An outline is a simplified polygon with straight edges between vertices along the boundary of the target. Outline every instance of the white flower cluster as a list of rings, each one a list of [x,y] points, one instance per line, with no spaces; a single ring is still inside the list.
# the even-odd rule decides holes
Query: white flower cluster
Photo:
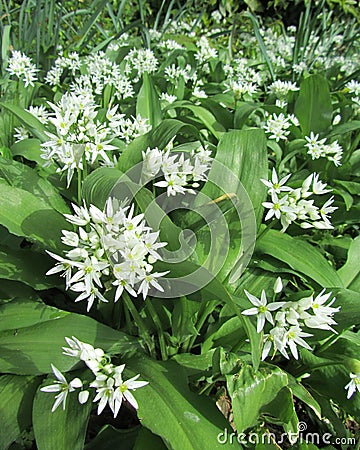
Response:
[[[133,97],[134,93],[132,84],[125,74],[121,70],[119,65],[109,59],[104,52],[100,51],[80,59],[79,55],[75,52],[71,53],[68,57],[61,56],[57,58],[52,69],[46,74],[45,81],[50,85],[59,85],[64,71],[68,70],[73,76],[77,76],[71,86],[72,91],[77,95],[92,95],[94,94],[101,95],[106,86],[112,86],[114,89],[114,95],[119,99]]]
[[[21,126],[13,128],[15,132],[14,134],[15,142],[19,142],[23,140],[28,139],[30,136],[30,134],[27,129]]]
[[[153,232],[151,228],[146,225],[143,214],[134,215],[134,206],[123,206],[115,199],[109,198],[103,211],[91,204],[88,209],[85,205],[81,207],[73,205],[75,215],[65,214],[66,220],[78,227],[77,233],[64,230],[62,240],[64,244],[73,248],[65,253],[65,258],[49,252],[52,257],[58,261],[55,267],[48,271],[47,275],[63,272],[62,276],[66,276],[66,288],[80,294],[75,301],[87,300],[88,304],[87,308],[88,312],[96,299],[102,302],[109,302],[104,296],[106,291],[111,289],[112,285],[116,287],[114,302],[118,301],[124,290],[133,296],[143,294],[144,301],[153,285],[158,291],[164,291],[156,279],[169,272],[153,273],[153,264],[161,258],[157,250],[165,246],[165,242],[158,242],[159,232]],[[105,279],[105,287],[100,279]]]
[[[211,47],[208,39],[204,36],[202,36],[196,44],[199,50],[195,53],[195,59],[200,63],[198,64],[203,64],[207,62],[211,59],[216,58],[218,54],[216,49],[215,49]]]
[[[148,49],[139,49],[133,48],[128,54],[125,58],[126,64],[125,69],[125,73],[128,75],[135,73],[137,74],[137,78],[133,78],[135,82],[141,77],[144,72],[151,73],[156,72],[158,65],[158,60],[155,55],[153,51]]]
[[[348,392],[347,393],[347,398],[350,399],[356,391],[360,393],[360,371],[359,373],[352,374],[354,373],[350,373],[350,381],[345,387],[345,388]]]
[[[162,49],[167,52],[169,51],[178,50],[185,50],[185,47],[184,47],[176,42],[176,41],[171,39],[167,39],[163,41],[160,41],[159,44],[159,48]]]
[[[263,77],[261,73],[256,71],[249,65],[249,61],[245,58],[236,58],[229,64],[224,65],[224,71],[228,78],[224,85],[233,92],[236,99],[240,99],[246,95],[251,96],[258,92],[259,88],[263,83]]]
[[[294,92],[299,90],[300,89],[295,83],[288,81],[275,80],[268,88],[269,93],[274,94],[277,98],[276,102],[276,106],[278,106],[282,108],[286,107],[287,105],[288,96],[289,92]]]
[[[352,103],[353,101],[353,106],[356,112],[356,114],[360,114],[360,82],[359,82],[355,80],[352,80],[346,84],[346,89],[347,87],[349,94],[355,94],[351,97]]]
[[[307,177],[303,182],[301,187],[295,189],[285,185],[291,175],[290,174],[280,180],[274,168],[271,181],[262,179],[261,180],[268,188],[268,193],[271,197],[271,202],[264,202],[263,206],[269,210],[265,217],[265,221],[274,218],[279,219],[282,225],[282,233],[286,230],[292,222],[299,224],[301,228],[333,229],[333,227],[328,216],[338,208],[331,206],[334,200],[333,196],[325,202],[320,208],[314,204],[314,200],[308,198],[314,195],[321,195],[329,193],[331,190],[326,189],[327,185],[319,180],[319,175],[314,173]]]
[[[274,139],[277,143],[281,140],[287,140],[287,136],[291,133],[289,129],[292,125],[299,126],[299,121],[293,114],[287,115],[283,113],[278,114],[274,114],[270,115],[267,120],[263,127],[266,133],[269,134],[269,139]]]
[[[113,107],[108,109],[106,117],[109,122],[109,128],[111,129],[114,136],[125,141],[127,145],[128,144],[137,137],[141,135],[145,134],[150,131],[152,127],[147,118],[142,118],[139,113],[136,117],[126,118],[124,114],[117,113],[118,105],[116,105]]]
[[[183,79],[186,83],[190,80],[196,81],[197,77],[197,76],[196,72],[192,73],[192,69],[190,64],[188,64],[183,68],[174,64],[170,64],[172,65],[166,67],[164,71],[165,76],[166,80],[175,85],[177,85],[180,79]]]
[[[124,400],[126,401],[136,409],[138,409],[138,404],[134,396],[130,391],[146,386],[149,382],[136,380],[141,376],[139,374],[132,378],[125,381],[123,379],[124,364],[117,366],[111,363],[111,357],[104,352],[101,348],[95,348],[91,345],[83,342],[72,336],[72,338],[64,337],[69,347],[63,347],[63,354],[77,359],[84,362],[96,378],[90,382],[75,378],[72,381],[68,382],[64,375],[53,365],[51,365],[55,378],[54,384],[41,388],[41,392],[53,393],[57,393],[54,404],[52,408],[52,413],[62,404],[63,410],[65,410],[67,397],[69,393],[79,389],[78,399],[80,404],[85,404],[88,400],[90,393],[88,389],[92,388],[96,390],[96,395],[92,402],[98,402],[97,414],[100,415],[108,403],[115,419]]]
[[[42,106],[29,106],[28,110],[26,110],[39,120],[42,124],[46,124],[48,123],[49,113],[46,109],[45,106],[41,105]]]
[[[313,335],[303,331],[303,327],[312,328],[331,331],[337,333],[331,326],[336,324],[332,316],[341,309],[339,307],[335,308],[331,306],[337,298],[334,297],[327,306],[326,303],[333,293],[325,293],[325,289],[314,298],[313,293],[310,297],[306,297],[294,302],[290,301],[274,302],[268,303],[265,291],[262,291],[260,300],[245,290],[245,294],[254,307],[243,311],[242,315],[257,316],[257,332],[259,333],[265,328],[265,323],[268,322],[273,326],[268,333],[263,336],[263,343],[262,360],[266,359],[270,352],[273,347],[273,357],[278,350],[285,358],[290,359],[286,349],[288,348],[295,359],[298,359],[298,345],[310,350],[311,348],[304,338],[310,337]],[[276,281],[274,287],[274,297],[282,291],[282,282],[280,276]],[[272,315],[272,311],[277,311],[275,315],[275,321]]]
[[[210,168],[212,159],[210,151],[201,146],[196,150],[192,151],[189,158],[185,158],[184,153],[178,154],[171,153],[169,148],[167,151],[162,151],[157,148],[152,149],[148,148],[146,152],[143,152],[143,160],[142,179],[146,182],[156,177],[161,171],[165,179],[154,183],[154,186],[166,188],[168,196],[174,196],[179,193],[184,194],[187,192],[193,193],[192,188],[199,188],[199,181],[207,181],[207,173]]]
[[[97,111],[98,107],[94,102],[92,96],[77,96],[71,93],[65,93],[57,105],[50,103],[49,104],[54,111],[54,115],[48,118],[49,122],[55,127],[55,133],[46,132],[50,140],[42,144],[44,152],[41,157],[46,160],[48,164],[53,160],[62,167],[57,169],[57,171],[67,171],[67,181],[69,186],[75,170],[78,169],[82,170],[84,162],[93,164],[98,158],[110,164],[110,160],[107,151],[111,151],[117,148],[109,143],[114,139],[113,130],[97,120]]]
[[[6,69],[11,75],[15,75],[19,79],[23,81],[25,87],[34,86],[34,82],[37,81],[37,74],[38,70],[35,65],[31,62],[31,58],[30,58],[23,53],[19,51],[14,50],[9,60],[9,64]]]
[[[343,152],[342,148],[336,140],[329,144],[326,144],[326,138],[319,139],[319,134],[315,135],[312,131],[309,136],[305,136],[306,143],[305,146],[308,150],[308,154],[314,159],[318,159],[325,156],[328,160],[333,162],[335,166],[340,166]]]

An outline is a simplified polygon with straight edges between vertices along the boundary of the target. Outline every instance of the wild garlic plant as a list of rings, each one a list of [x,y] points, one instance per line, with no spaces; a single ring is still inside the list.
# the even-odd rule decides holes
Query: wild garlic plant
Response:
[[[316,197],[330,193],[332,189],[326,189],[327,184],[322,182],[319,178],[319,174],[314,173],[308,176],[302,183],[301,187],[295,189],[285,184],[291,178],[291,173],[280,179],[274,167],[271,180],[261,180],[268,188],[268,194],[271,198],[271,201],[263,202],[263,206],[268,209],[267,213],[265,217],[265,221],[272,219],[272,218],[280,220],[282,227],[282,232],[285,232],[292,223],[298,224],[301,228],[306,229],[312,228],[321,229],[333,229],[330,219],[332,214],[338,207],[332,206],[334,199],[333,195],[320,206],[317,206],[314,199],[309,197],[317,196]]]
[[[278,350],[286,359],[290,359],[287,349],[295,359],[299,359],[298,346],[311,350],[311,346],[305,340],[313,334],[303,331],[303,327],[336,332],[332,326],[337,324],[333,318],[334,314],[339,311],[341,307],[331,307],[337,298],[333,297],[327,305],[326,302],[331,298],[332,292],[325,293],[325,289],[314,298],[314,294],[296,301],[276,301],[268,302],[266,294],[262,289],[260,300],[245,290],[246,296],[253,306],[252,308],[242,311],[242,315],[252,316],[256,316],[258,333],[264,331],[267,321],[273,326],[263,336],[263,341],[262,360],[264,360],[272,353],[273,358]],[[274,284],[273,293],[273,299],[283,291],[283,285],[280,276]]]
[[[57,393],[54,404],[52,408],[53,413],[61,404],[63,410],[65,410],[68,396],[74,392],[78,392],[78,400],[80,404],[85,404],[91,396],[93,403],[98,403],[97,414],[100,415],[108,404],[115,418],[118,414],[121,406],[124,401],[128,402],[134,409],[138,409],[138,403],[131,391],[134,391],[149,384],[147,381],[138,381],[139,374],[127,380],[123,380],[123,374],[126,364],[116,365],[111,362],[111,356],[105,353],[103,349],[99,348],[94,348],[91,344],[83,342],[73,336],[71,338],[65,337],[66,342],[69,347],[63,347],[63,355],[68,356],[84,363],[90,371],[84,373],[83,380],[77,377],[69,382],[64,375],[52,363],[51,366],[55,379],[53,384],[42,387],[41,391],[47,393]],[[96,378],[89,379],[88,374]],[[95,390],[95,394],[91,393]]]
[[[154,186],[166,189],[167,196],[174,196],[178,194],[194,193],[193,188],[199,188],[199,183],[207,180],[207,173],[210,168],[212,159],[210,151],[201,146],[191,152],[190,157],[186,157],[182,154],[171,153],[169,148],[165,151],[161,151],[157,148],[152,149],[148,148],[143,154],[142,180],[145,182],[151,179],[157,178],[160,171],[165,180],[155,182]]]
[[[168,272],[157,273],[153,269],[153,264],[162,258],[157,251],[167,244],[159,241],[159,232],[155,232],[147,225],[143,214],[134,215],[134,205],[126,206],[113,198],[109,198],[106,203],[104,211],[93,205],[88,206],[78,206],[73,203],[74,215],[65,214],[66,220],[78,228],[76,232],[63,230],[62,242],[71,249],[65,252],[65,257],[48,252],[57,262],[54,268],[48,270],[47,275],[59,273],[66,278],[66,288],[78,294],[74,302],[86,300],[88,312],[95,302],[117,302],[124,292],[133,296],[142,295],[144,301],[153,287],[163,292],[162,286],[156,280]],[[115,292],[111,290],[114,286]]]

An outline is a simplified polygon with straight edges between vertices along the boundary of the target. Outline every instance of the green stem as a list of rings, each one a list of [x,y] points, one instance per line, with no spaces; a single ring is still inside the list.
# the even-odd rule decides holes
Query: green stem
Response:
[[[168,358],[168,354],[164,335],[160,319],[150,299],[146,300],[146,305],[154,323],[156,327],[158,334],[160,349],[162,360],[167,360]]]
[[[125,291],[122,296],[122,297],[126,306],[130,313],[133,317],[138,328],[141,336],[144,340],[148,348],[149,352],[152,357],[155,357],[155,354],[153,342],[144,322],[128,294]]]
[[[205,304],[206,305],[200,308],[198,316],[199,316],[199,319],[197,320],[196,327],[198,334],[191,336],[188,341],[186,345],[184,345],[184,350],[185,352],[189,352],[193,346],[197,338],[200,333],[200,331],[204,324],[207,318],[216,305],[213,303],[217,303],[212,301]]]
[[[294,374],[295,378],[299,378],[308,373],[321,368],[323,367],[327,367],[343,365],[343,363],[341,362],[334,362],[336,361],[332,362],[321,363],[311,367],[308,367],[305,371],[304,369],[295,375]]]
[[[83,179],[85,180],[87,176],[87,163],[84,153],[82,157],[83,174]]]
[[[78,206],[81,206],[82,202],[82,171],[79,169],[77,169],[78,178],[77,183],[77,194]]]
[[[321,345],[317,352],[318,353],[324,352],[326,350],[334,343],[340,338],[344,331],[344,330],[339,333],[341,334],[336,334],[329,337],[323,345]]]

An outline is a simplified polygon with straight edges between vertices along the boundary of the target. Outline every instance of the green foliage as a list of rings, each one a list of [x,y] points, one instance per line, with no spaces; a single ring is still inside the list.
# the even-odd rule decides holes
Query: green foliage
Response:
[[[0,277],[0,409],[3,422],[0,450],[27,448],[52,449],[155,449],[280,448],[317,449],[315,445],[298,442],[301,421],[320,433],[352,439],[352,425],[359,415],[359,309],[360,293],[358,220],[360,188],[360,138],[359,73],[354,62],[360,48],[356,9],[350,1],[313,2],[253,1],[78,1],[28,0],[1,2],[1,20]],[[271,443],[239,443],[236,437],[255,433],[258,437],[275,436]],[[54,394],[67,399],[53,413]],[[286,432],[289,440],[280,447],[276,440]],[[39,389],[52,384],[53,394]]]

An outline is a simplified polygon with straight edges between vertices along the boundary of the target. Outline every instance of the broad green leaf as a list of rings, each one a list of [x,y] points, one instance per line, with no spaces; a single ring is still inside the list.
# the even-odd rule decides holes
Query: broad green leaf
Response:
[[[140,426],[134,428],[126,429],[117,429],[110,425],[105,425],[100,431],[95,438],[85,445],[85,450],[112,450],[116,449],[127,450],[133,450],[137,437],[142,429]]]
[[[81,405],[78,400],[76,391],[68,395],[65,411],[60,405],[54,412],[51,412],[55,395],[38,390],[34,399],[33,410],[33,424],[36,443],[39,450],[69,449],[74,450],[83,450],[87,426],[92,406],[90,399],[86,404]],[[46,385],[52,384],[54,377],[48,377]]]
[[[51,258],[44,254],[36,253],[27,249],[15,250],[11,250],[7,247],[0,246],[0,279],[4,279],[23,282],[37,290],[48,289],[53,285],[50,280],[45,274],[54,264],[52,263]]]
[[[0,408],[0,416],[2,421],[1,425],[0,444],[0,449],[7,449],[13,441],[17,439],[19,435],[31,425],[31,412],[33,399],[36,389],[40,382],[39,378],[25,376],[7,375],[2,375],[0,378],[0,395],[1,399]]]
[[[294,408],[294,400],[291,392],[287,386],[284,386],[278,393],[274,400],[267,405],[262,410],[263,414],[270,415],[270,417],[278,419],[284,425],[290,422],[295,414],[296,415]]]
[[[237,316],[231,318],[221,325],[219,329],[214,332],[212,332],[208,339],[203,343],[202,348],[202,352],[206,349],[211,348],[223,347],[231,350],[235,347],[239,346],[239,344],[244,343],[246,338],[246,334],[243,323]]]
[[[340,268],[337,272],[346,288],[352,289],[352,285],[356,285],[355,281],[359,278],[360,268],[360,235],[352,241],[349,249],[346,263]]]
[[[217,121],[215,116],[208,110],[201,106],[195,105],[189,101],[179,101],[175,102],[170,105],[171,109],[180,108],[184,108],[190,110],[199,121],[203,125],[212,133],[215,138],[220,139],[221,135],[226,131],[222,124]]]
[[[238,102],[236,108],[234,119],[234,128],[239,129],[241,129],[246,122],[250,115],[256,110],[258,106],[256,104],[252,103],[242,102]]]
[[[146,450],[165,450],[168,448],[164,443],[159,436],[157,436],[149,431],[148,429],[144,428],[142,428],[139,433],[137,438],[136,441],[135,445],[132,450],[142,450],[146,448]]]
[[[27,111],[14,104],[0,102],[0,106],[14,114],[27,129],[37,138],[42,142],[49,140],[46,134],[45,135],[46,129],[45,127],[37,118]]]
[[[35,170],[26,165],[13,160],[8,160],[0,157],[0,178],[6,181],[9,185],[26,191],[33,194],[40,199],[47,203],[52,208],[61,213],[70,213],[69,208],[62,197],[60,196],[58,192],[50,182],[39,176]]]
[[[2,183],[0,183],[0,195],[1,199],[0,222],[3,225],[12,233],[18,236],[23,236],[35,241],[45,248],[58,250],[63,248],[61,241],[62,230],[67,230],[72,229],[70,225],[60,213],[50,207],[46,201],[25,190]]]
[[[288,373],[289,382],[288,386],[291,390],[294,396],[300,400],[309,407],[313,410],[317,417],[321,420],[322,415],[321,411],[321,407],[317,401],[305,387],[293,377]]]
[[[262,341],[261,334],[257,333],[255,327],[251,322],[249,318],[242,315],[241,310],[236,301],[229,293],[227,289],[210,273],[203,267],[197,265],[189,261],[177,263],[166,263],[159,261],[156,266],[159,271],[170,270],[170,282],[166,286],[166,278],[163,279],[165,292],[169,292],[172,298],[184,295],[184,288],[189,289],[193,292],[201,291],[204,299],[212,300],[217,299],[224,304],[226,304],[231,314],[236,315],[240,320],[245,330],[251,346],[251,356],[253,365],[256,370],[259,366],[261,357],[261,347]]]
[[[359,417],[360,413],[360,397],[355,394],[351,399],[347,399],[347,392],[345,389],[345,385],[347,385],[350,380],[350,371],[342,365],[333,365],[333,361],[319,357],[306,349],[302,349],[301,354],[301,359],[305,365],[307,372],[311,375],[302,382],[315,395],[315,393],[320,394],[326,398],[331,399],[340,406],[355,417]],[[324,416],[324,411],[322,411]]]
[[[126,429],[117,429],[110,425],[105,425],[100,431],[95,438],[85,445],[84,450],[112,450],[116,449],[127,450],[133,450],[136,439],[142,429],[140,426],[134,428]]]
[[[275,230],[267,230],[256,243],[256,252],[262,254],[271,256],[284,262],[293,269],[305,275],[323,287],[342,287],[342,282],[337,273],[318,250],[310,244],[303,240],[288,235]]]
[[[146,150],[148,147],[152,148],[157,147],[162,150],[164,150],[167,144],[180,132],[185,132],[193,136],[197,139],[199,136],[199,132],[196,127],[193,126],[176,119],[165,119],[154,129],[150,132],[137,138],[131,143],[126,148],[119,158],[117,168],[125,173],[129,169],[142,161],[142,152]]]
[[[159,98],[155,87],[151,77],[146,71],[143,75],[143,83],[141,88],[137,97],[136,112],[143,118],[147,118],[154,129],[161,121],[161,110]]]
[[[221,445],[216,438],[220,433],[229,428],[229,424],[217,409],[214,403],[208,398],[200,396],[190,391],[187,385],[185,372],[179,365],[172,361],[160,362],[143,357],[144,358],[132,358],[127,361],[127,367],[135,374],[141,374],[141,379],[148,381],[148,385],[136,391],[135,396],[139,404],[138,415],[143,425],[162,438],[169,448],[176,450],[202,450],[206,448],[216,449],[229,448],[229,444]],[[241,448],[233,445],[231,448]]]
[[[138,341],[123,333],[106,326],[87,316],[60,311],[54,319],[32,325],[24,328],[8,330],[0,332],[0,372],[24,375],[35,375],[51,372],[51,362],[61,371],[71,370],[78,361],[62,354],[62,346],[66,345],[64,338],[74,335],[80,340],[102,348],[106,351],[115,351],[121,354],[136,352],[140,347]],[[50,308],[56,315],[55,308]]]
[[[360,129],[360,120],[356,120],[344,123],[334,126],[333,130],[329,133],[328,138],[335,136],[342,136],[346,133],[354,131]]]
[[[320,75],[316,74],[308,77],[303,80],[300,86],[300,93],[295,105],[295,110],[294,112],[300,123],[301,128],[304,135],[309,135],[312,130],[315,133],[320,133],[327,130],[331,126],[332,112],[332,105],[328,81]]]
[[[261,410],[267,405],[275,399],[281,389],[288,384],[288,379],[286,374],[278,368],[263,368],[256,371],[249,365],[243,365],[238,373],[226,376],[226,380],[228,391],[232,401],[232,407],[234,415],[234,421],[238,432],[241,432],[253,426],[257,423]]]
[[[37,162],[41,166],[44,164],[45,160],[40,157],[41,151],[40,145],[41,143],[39,139],[25,139],[15,143],[11,148],[11,152],[13,156],[22,156],[28,160]]]
[[[226,131],[233,127],[233,120],[234,122],[233,114],[226,108],[219,103],[221,102],[217,102],[210,98],[205,98],[201,100],[201,105],[211,112],[215,117],[218,122],[223,126]]]
[[[70,313],[46,305],[39,300],[32,300],[16,298],[14,300],[0,306],[0,331],[18,329],[31,326],[33,325],[51,320],[55,320],[68,315]]]
[[[351,326],[355,324],[355,325],[360,324],[360,310],[359,306],[360,298],[360,293],[349,289],[333,289],[332,291],[334,296],[336,297],[336,301],[333,306],[341,306],[341,309],[335,314],[334,318],[338,324],[335,328],[338,332]]]
[[[25,284],[18,282],[5,279],[1,281],[0,288],[0,299],[5,300],[10,300],[18,297],[20,298],[35,299],[38,297],[36,291],[31,288]]]
[[[263,210],[261,203],[265,200],[267,190],[264,184],[259,180],[262,178],[267,178],[267,152],[265,135],[262,130],[256,129],[249,129],[245,130],[233,130],[228,132],[223,135],[218,145],[215,159],[225,166],[236,175],[238,181],[234,183],[229,180],[228,186],[228,194],[239,192],[239,182],[244,187],[252,203],[258,225],[260,224]],[[210,170],[209,177],[214,183],[221,186],[223,183],[221,179],[225,174],[220,172],[220,168],[214,165],[214,169]],[[213,199],[222,194],[217,187],[206,184],[202,191]],[[213,173],[218,170],[220,173]]]
[[[160,227],[160,240],[169,243],[167,248],[176,249],[179,247],[179,234],[181,230],[176,226],[172,222],[168,216],[155,201],[153,194],[147,189],[131,181],[127,175],[114,168],[98,168],[85,179],[83,186],[83,195],[87,203],[96,205],[100,208],[104,207],[106,201],[110,195],[120,200],[129,200],[132,204],[134,199],[145,216],[146,221],[152,228],[156,230]],[[137,172],[138,166],[127,172],[131,176],[133,172]]]
[[[82,195],[88,205],[93,204],[100,208],[104,208],[106,202],[109,197],[111,192],[116,184],[123,175],[121,171],[114,168],[100,167],[92,172],[88,177],[84,180],[82,190]]]

